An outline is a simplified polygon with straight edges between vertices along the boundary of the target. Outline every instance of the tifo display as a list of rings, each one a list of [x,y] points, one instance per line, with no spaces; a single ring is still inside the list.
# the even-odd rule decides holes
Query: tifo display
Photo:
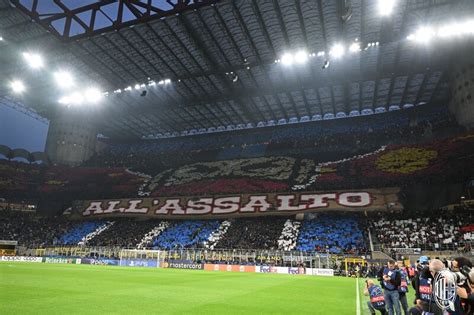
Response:
[[[38,1],[0,0],[0,259],[0,315],[47,314],[161,314],[474,315],[474,0],[270,0]]]

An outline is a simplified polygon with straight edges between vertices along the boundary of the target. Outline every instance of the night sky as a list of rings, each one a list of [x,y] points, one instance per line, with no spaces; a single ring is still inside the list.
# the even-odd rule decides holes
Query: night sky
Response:
[[[9,146],[11,149],[22,148],[31,152],[40,151],[44,151],[48,129],[48,124],[33,118],[6,105],[0,104],[0,144]],[[0,159],[4,156],[0,155]]]

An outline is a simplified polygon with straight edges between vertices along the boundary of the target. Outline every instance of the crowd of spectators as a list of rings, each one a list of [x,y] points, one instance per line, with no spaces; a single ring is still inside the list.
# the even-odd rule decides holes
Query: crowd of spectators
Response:
[[[110,143],[105,151],[95,156],[82,167],[73,168],[54,166],[29,165],[12,161],[0,161],[0,190],[3,197],[19,200],[32,199],[38,201],[42,209],[51,204],[56,208],[68,208],[74,200],[90,199],[128,198],[139,196],[151,196],[194,195],[305,190],[329,190],[353,188],[372,188],[392,186],[405,187],[414,183],[448,183],[452,181],[460,181],[474,174],[470,166],[474,163],[473,144],[469,140],[457,146],[455,141],[435,141],[431,139],[460,131],[451,119],[445,107],[427,105],[383,114],[328,121],[312,122],[252,130],[247,130],[156,140],[146,140],[130,143]],[[390,144],[384,152],[373,154],[386,144]],[[407,149],[407,143],[417,143],[422,140],[427,143],[414,145]],[[126,170],[146,172],[149,176]]]
[[[88,235],[96,230],[100,226],[105,222],[98,220],[94,221],[90,221],[78,222],[75,226],[70,229],[64,234],[60,238],[58,243],[68,245],[76,245],[84,239]]]
[[[368,238],[364,219],[347,214],[313,214],[311,218],[300,221],[283,217],[264,217],[231,219],[223,221],[213,220],[178,220],[174,221],[140,220],[129,218],[113,219],[108,223],[108,227],[86,242],[88,246],[101,246],[134,248],[143,247],[162,249],[200,248],[219,249],[266,249],[293,250],[325,253],[362,255],[366,253]],[[468,213],[456,214],[443,213],[442,215],[428,214],[413,215],[409,217],[400,213],[392,214],[384,214],[370,215],[369,226],[375,244],[379,243],[387,250],[395,248],[420,248],[424,250],[468,250],[474,239],[472,215]],[[87,235],[99,230],[105,221],[72,221],[65,217],[41,217],[32,212],[0,210],[0,240],[17,240],[20,246],[35,248],[58,245],[76,245]]]
[[[362,154],[376,149],[382,145],[401,143],[413,143],[436,136],[440,137],[460,130],[449,114],[446,107],[433,105],[397,111],[379,115],[355,117],[341,120],[321,121],[259,129],[257,133],[253,129],[247,130],[156,140],[146,140],[130,143],[109,143],[106,149],[87,162],[88,166],[127,167],[152,175],[169,168],[199,161],[210,161],[265,156],[289,155],[295,157],[316,156],[319,161],[337,160],[342,156]]]
[[[220,225],[220,222],[216,220],[187,220],[185,221],[178,221],[174,222],[155,239],[153,243],[153,248],[158,249],[167,249],[194,248],[205,248],[205,243],[209,238],[212,232],[218,229]]]
[[[115,247],[136,248],[139,243],[141,242],[145,235],[155,227],[159,225],[160,221],[154,220],[141,220],[139,221],[128,218],[124,218],[122,219],[114,219],[114,224],[87,242],[87,245],[92,246],[108,246]]]
[[[287,251],[293,250],[296,246],[297,245],[298,237],[301,226],[301,222],[293,219],[288,219],[285,223],[280,237],[278,241],[278,248],[282,250]]]
[[[18,241],[18,245],[34,248],[35,247],[42,247],[46,245],[53,245],[60,244],[61,237],[75,226],[76,222],[60,217],[40,217],[33,213],[21,211],[0,210],[0,240],[11,240]]]
[[[232,249],[278,249],[278,239],[280,238],[286,218],[274,217],[269,217],[265,218],[250,218],[234,219],[227,231],[217,244],[215,248]]]
[[[470,233],[462,231],[462,227],[468,225],[473,220],[471,215],[467,214],[463,214],[423,215],[415,217],[404,217],[398,213],[391,215],[382,215],[370,221],[370,227],[372,234],[386,249],[401,248],[419,248],[423,250],[460,250],[464,249],[467,243],[474,241]]]
[[[360,255],[367,251],[366,239],[363,230],[359,225],[358,220],[349,216],[320,215],[315,218],[303,221],[302,226],[299,232],[296,250],[321,252],[333,254],[340,254],[347,253]]]

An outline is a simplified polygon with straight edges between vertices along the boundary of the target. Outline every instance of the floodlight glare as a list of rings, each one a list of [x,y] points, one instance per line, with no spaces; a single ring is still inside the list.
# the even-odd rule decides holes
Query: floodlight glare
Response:
[[[396,0],[378,0],[378,8],[379,14],[383,16],[387,16],[391,14],[395,5]]]
[[[24,52],[23,55],[24,58],[27,62],[31,68],[36,69],[42,68],[45,65],[41,56],[37,54],[27,53],[29,52]]]
[[[11,82],[10,85],[11,88],[14,93],[21,93],[25,91],[26,89],[26,88],[22,81],[16,80],[15,80]]]
[[[61,104],[68,105],[71,103],[70,98],[70,97],[65,96],[61,98],[60,98],[58,102]]]
[[[360,43],[359,42],[355,42],[350,45],[349,50],[352,53],[359,52],[361,50],[360,45]]]
[[[287,65],[289,65],[293,64],[294,60],[293,55],[289,53],[285,53],[281,58],[281,60],[282,64]]]
[[[296,52],[294,56],[294,62],[299,64],[303,64],[303,63],[307,62],[308,58],[308,53],[306,51],[302,50]]]
[[[67,88],[73,86],[74,84],[74,80],[72,76],[69,72],[61,71],[59,71],[54,73],[55,80],[59,87],[63,88]]]
[[[319,51],[317,54],[318,57],[321,57],[325,55],[325,52],[323,51]]]
[[[132,87],[130,86],[127,87],[123,90],[127,91],[131,91],[132,89]]]
[[[463,24],[464,26],[464,31],[468,34],[474,34],[474,20],[470,20]]]
[[[137,84],[133,87],[137,90],[140,89],[140,85],[138,84]]]
[[[435,31],[432,28],[428,27],[423,27],[419,29],[418,29],[416,33],[408,36],[407,39],[412,40],[413,40],[419,43],[426,44],[430,42],[435,35]]]
[[[90,88],[85,91],[85,100],[90,103],[96,103],[100,101],[102,99],[103,95],[97,88]]]
[[[84,96],[80,93],[79,92],[75,92],[68,97],[69,103],[69,104],[78,105],[82,104],[84,100]]]
[[[171,82],[171,80],[169,79],[165,79],[164,82],[166,84],[170,84]]]
[[[340,44],[335,44],[331,49],[330,51],[330,55],[335,58],[340,58],[344,53],[344,47]]]
[[[474,33],[474,21],[465,21],[467,22],[460,23],[456,23],[445,25],[439,28],[438,31],[437,35],[443,38],[458,36]]]

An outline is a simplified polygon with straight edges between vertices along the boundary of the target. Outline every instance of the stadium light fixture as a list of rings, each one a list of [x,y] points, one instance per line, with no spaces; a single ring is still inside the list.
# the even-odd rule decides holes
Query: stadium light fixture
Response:
[[[164,82],[166,84],[170,84],[171,83],[171,79],[165,79]]]
[[[394,8],[396,0],[378,0],[378,8],[379,14],[383,16],[387,16],[391,14]]]
[[[129,86],[125,88],[124,91],[130,91],[133,89],[131,88],[133,87]]]
[[[140,84],[137,84],[134,86],[135,90],[139,90],[140,88]]]
[[[77,92],[73,92],[69,97],[66,97],[69,102],[68,104],[77,105],[79,105],[83,103],[84,101],[84,97],[81,93]]]
[[[63,71],[59,71],[54,73],[55,80],[59,87],[63,88],[67,88],[73,86],[74,84],[74,80],[72,76],[69,72]]]
[[[466,22],[448,24],[443,26],[438,29],[437,35],[442,38],[446,38],[465,35],[474,34],[474,20],[464,21]]]
[[[428,43],[435,37],[436,33],[434,29],[430,27],[422,27],[415,32],[416,33],[410,34],[407,38],[408,40],[413,41],[419,43],[426,44]]]
[[[31,68],[35,69],[39,69],[43,67],[44,66],[44,62],[42,57],[38,54],[26,52],[24,52],[23,55],[24,58]]]
[[[84,94],[86,102],[94,104],[97,103],[104,97],[103,93],[101,93],[99,89],[95,88],[90,88],[86,90]]]
[[[289,53],[285,53],[280,59],[281,59],[281,63],[284,65],[289,65],[293,64],[294,60],[294,59],[293,55]]]
[[[57,101],[61,104],[65,105],[69,105],[71,103],[70,101],[70,97],[66,96],[62,97]]]
[[[10,87],[14,93],[18,94],[23,92],[27,89],[26,88],[22,81],[18,80],[12,80],[14,81],[10,82]]]
[[[350,45],[349,50],[351,53],[355,53],[361,51],[360,43],[359,42],[355,42]]]
[[[306,63],[308,59],[308,53],[306,51],[302,50],[299,51],[295,53],[293,58],[295,63],[300,64]]]
[[[317,54],[318,58],[319,57],[325,56],[325,52],[323,51],[319,51]]]
[[[438,35],[443,38],[458,36],[462,34],[463,32],[463,25],[459,23],[455,23],[447,25],[440,27],[438,31]]]
[[[340,58],[344,53],[344,48],[342,44],[336,44],[331,48],[330,53],[330,55],[335,58]]]

